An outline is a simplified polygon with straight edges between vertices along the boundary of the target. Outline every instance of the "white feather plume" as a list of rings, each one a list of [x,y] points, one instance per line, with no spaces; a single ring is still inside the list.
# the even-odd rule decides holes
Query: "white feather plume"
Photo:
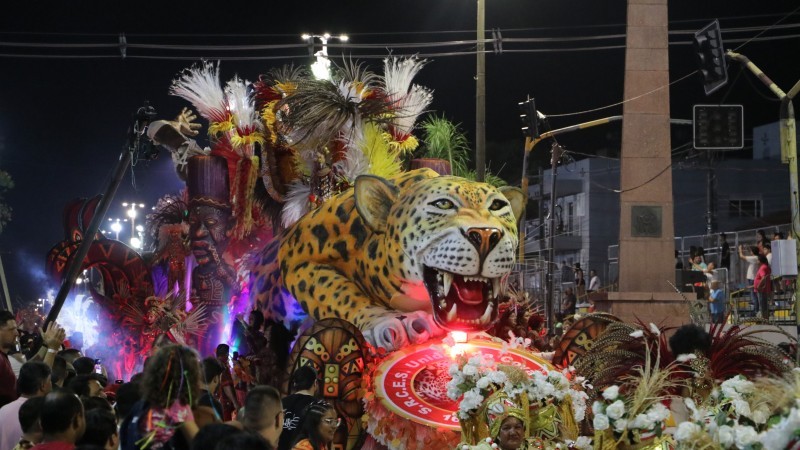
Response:
[[[284,228],[288,228],[295,223],[309,211],[309,196],[311,192],[310,186],[299,181],[294,181],[289,185],[281,215],[281,221]]]
[[[219,64],[205,61],[200,64],[184,70],[180,76],[172,82],[169,93],[182,98],[192,103],[198,113],[210,121],[221,121],[226,119],[226,105],[224,92],[220,84],[219,73]]]
[[[224,90],[228,108],[233,116],[234,124],[240,129],[260,129],[262,125],[252,97],[248,95],[247,88],[250,83],[246,80],[243,80],[236,76],[227,83]]]
[[[384,85],[389,99],[392,103],[395,114],[391,121],[393,126],[403,134],[407,135],[412,132],[417,118],[425,111],[432,101],[432,91],[419,85],[411,85],[413,79],[427,62],[427,60],[420,60],[415,57],[405,58],[388,57],[384,61]]]

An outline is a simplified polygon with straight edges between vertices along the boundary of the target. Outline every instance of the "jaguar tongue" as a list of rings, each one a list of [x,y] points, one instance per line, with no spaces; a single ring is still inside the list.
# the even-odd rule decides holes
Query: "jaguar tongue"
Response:
[[[453,285],[457,291],[457,294],[461,302],[468,305],[479,305],[485,300],[485,290],[487,289],[487,285],[480,281],[468,281],[460,276],[456,276],[453,281]]]

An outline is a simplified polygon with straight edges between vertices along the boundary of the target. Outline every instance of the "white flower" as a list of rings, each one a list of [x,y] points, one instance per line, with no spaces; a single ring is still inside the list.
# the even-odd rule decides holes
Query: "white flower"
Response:
[[[617,420],[621,418],[625,413],[625,406],[622,400],[617,400],[607,407],[605,413],[610,419]]]
[[[670,417],[671,413],[669,409],[662,403],[658,402],[653,405],[646,413],[649,420],[655,423],[662,423]]]
[[[757,408],[756,410],[752,411],[752,415],[751,419],[757,424],[765,424],[769,417],[769,411],[762,405]]]
[[[788,416],[783,418],[780,422],[774,425],[766,432],[760,435],[759,439],[765,449],[770,450],[783,450],[787,448],[797,429],[800,428],[800,411],[796,408],[792,408]]]
[[[605,405],[604,403],[599,401],[595,401],[592,406],[592,411],[595,415],[604,413],[605,409]]]
[[[732,402],[733,405],[737,414],[743,416],[750,418],[751,416],[750,404],[746,401],[741,399],[734,399]]]
[[[449,370],[448,371],[449,375],[453,376],[460,372],[460,368],[458,364],[456,363],[454,363],[449,366]]]
[[[717,433],[717,439],[721,447],[726,448],[732,446],[734,443],[735,434],[732,427],[725,425],[723,425],[718,428]]]
[[[748,426],[738,425],[733,426],[735,437],[735,443],[738,449],[742,449],[758,441],[758,433],[752,427]]]
[[[604,390],[602,394],[603,398],[607,400],[612,401],[617,399],[619,395],[619,386],[613,385]]]
[[[592,438],[591,438],[587,436],[579,436],[575,442],[574,443],[574,447],[579,450],[590,450],[592,447]]]
[[[644,334],[643,330],[637,330],[630,333],[631,338],[632,337],[637,338],[641,338],[645,335]]]
[[[634,429],[649,430],[654,428],[655,424],[653,420],[646,414],[638,414],[635,418],[630,424],[630,428]]]
[[[702,431],[699,425],[692,422],[681,422],[674,433],[674,437],[678,442],[685,441],[692,439],[693,435]]]
[[[463,374],[466,376],[476,376],[478,375],[478,371],[477,367],[471,364],[468,364],[464,366],[463,370]]]
[[[481,365],[482,361],[481,353],[477,355],[470,358],[469,357],[468,364],[470,365],[477,366]]]
[[[660,336],[661,332],[660,330],[655,324],[651,322],[649,325],[650,331],[657,336]]]
[[[477,389],[472,389],[463,393],[464,395],[459,407],[460,412],[467,412],[475,409],[483,402],[484,398]]]
[[[476,386],[481,389],[485,389],[490,385],[490,381],[488,377],[487,376],[483,376],[476,382]]]
[[[609,428],[609,420],[607,416],[603,414],[596,414],[593,420],[593,426],[595,430],[601,430],[599,431],[605,430]]]
[[[682,354],[677,357],[676,360],[681,363],[685,363],[692,360],[697,358],[696,354],[692,353],[688,353],[690,354]]]
[[[627,420],[625,419],[620,419],[615,421],[615,430],[616,432],[621,433],[625,431],[627,427]]]
[[[500,371],[493,371],[488,374],[489,379],[492,383],[499,384],[503,384],[507,380],[507,376],[504,372]]]
[[[570,395],[574,417],[577,422],[581,422],[585,418],[586,406],[586,401],[589,395],[582,391],[570,389]]]
[[[684,398],[684,402],[688,410],[691,411],[693,420],[700,420],[703,418],[702,417],[696,406],[694,401],[690,398],[686,397],[688,398]]]

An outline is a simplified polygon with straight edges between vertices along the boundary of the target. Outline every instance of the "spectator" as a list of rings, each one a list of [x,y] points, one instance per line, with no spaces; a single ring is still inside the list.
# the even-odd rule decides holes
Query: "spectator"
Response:
[[[67,363],[71,364],[77,359],[83,356],[79,350],[72,348],[68,348],[58,352],[58,356],[63,357],[67,362]]]
[[[42,430],[40,424],[40,417],[44,400],[44,396],[38,397],[33,397],[25,401],[20,408],[18,418],[22,432],[21,438],[19,440],[13,450],[27,450],[42,441]]]
[[[273,450],[269,443],[261,436],[257,434],[240,432],[227,436],[220,440],[216,447],[216,450]]]
[[[215,449],[220,441],[229,436],[243,433],[235,427],[230,425],[219,423],[203,426],[199,431],[192,443],[191,450],[215,450]],[[241,446],[238,450],[244,450]]]
[[[106,411],[114,415],[114,409],[111,404],[106,398],[102,397],[93,396],[89,397],[86,396],[82,396],[81,399],[84,406],[84,413],[87,414],[91,411],[97,409],[101,409]]]
[[[32,361],[24,363],[20,370],[20,374],[16,384],[20,397],[12,402],[0,408],[0,449],[11,449],[17,444],[23,432],[18,416],[22,404],[30,398],[44,396],[52,390],[51,375],[51,370],[45,363],[38,361]]]
[[[262,385],[254,388],[249,391],[245,400],[244,415],[242,422],[244,430],[258,434],[264,438],[269,444],[271,449],[277,448],[280,436],[283,428],[284,416],[279,392],[274,387]]]
[[[73,450],[77,441],[83,436],[85,429],[85,418],[82,404],[76,395],[65,391],[50,392],[45,396],[40,417],[40,422],[43,434],[43,438],[41,443],[33,447],[33,450]]]
[[[15,392],[16,378],[8,355],[16,349],[17,340],[19,336],[17,324],[14,315],[10,312],[4,310],[0,312],[0,406],[5,405],[17,399],[17,393]]]
[[[727,237],[725,233],[720,233],[720,259],[719,263],[721,268],[730,269],[730,247],[727,241]]]
[[[215,353],[217,359],[222,366],[223,370],[219,385],[214,396],[219,400],[222,405],[222,413],[224,421],[230,421],[233,417],[233,412],[239,409],[240,406],[234,390],[233,380],[231,372],[230,359],[230,347],[226,344],[219,344],[216,349]]]
[[[219,401],[214,398],[212,394],[218,388],[224,368],[214,357],[208,357],[203,360],[201,365],[203,377],[203,382],[201,382],[200,394],[197,404],[197,409],[208,408],[211,414],[211,422],[218,422],[222,420],[222,406]],[[207,421],[200,421],[198,416],[198,425],[201,429],[205,425]]]
[[[748,264],[746,274],[747,284],[750,290],[751,304],[756,304],[757,301],[755,292],[753,288],[755,276],[758,269],[758,260],[757,256],[759,253],[758,247],[752,246],[749,248],[750,254],[746,256],[744,252],[744,248],[741,244],[738,249],[739,258]],[[759,308],[755,307],[755,312],[757,312]]]
[[[129,414],[133,407],[142,397],[140,386],[138,383],[129,382],[121,385],[117,391],[116,398],[115,409],[118,423],[121,424]]]
[[[725,292],[720,287],[720,282],[715,280],[711,282],[709,296],[709,305],[713,323],[720,324],[724,323],[726,302],[725,301]]]
[[[64,358],[60,356],[56,356],[54,360],[52,368],[51,381],[54,388],[63,388],[66,379],[68,374],[67,367],[67,362]]]
[[[341,423],[341,421],[332,405],[325,401],[319,400],[308,406],[303,414],[304,418],[302,428],[292,448],[294,450],[325,450],[330,449],[337,429]]]
[[[681,261],[680,252],[676,249],[674,253],[676,262],[675,265],[675,269],[678,270],[682,270],[684,269],[684,265],[682,259]]]
[[[575,276],[575,287],[576,291],[575,292],[577,296],[582,298],[585,294],[586,288],[586,282],[583,270],[582,269],[580,263],[575,263],[575,268],[574,272]]]
[[[755,312],[763,319],[769,319],[769,301],[771,296],[772,290],[771,270],[765,255],[758,255],[758,260],[760,265],[754,280],[754,290],[756,297]]]
[[[96,363],[94,359],[87,357],[83,356],[75,359],[72,363],[77,375],[89,375],[95,373],[95,367]]]
[[[572,288],[567,288],[564,292],[563,299],[561,307],[561,312],[564,317],[570,316],[575,314],[576,310],[576,297],[573,292]]]
[[[283,427],[278,446],[278,450],[289,450],[294,442],[302,422],[302,413],[308,405],[314,401],[317,393],[318,373],[312,366],[302,366],[294,372],[292,383],[292,390],[293,394],[289,395],[282,400],[282,405],[284,414]]]
[[[103,409],[95,409],[85,412],[85,418],[86,426],[84,434],[76,443],[81,446],[90,445],[105,450],[117,450],[119,445],[119,437],[116,420],[114,414],[107,410]]]
[[[91,373],[86,375],[78,375],[71,380],[67,386],[71,391],[80,396],[93,397],[98,397],[107,398],[99,378],[96,374]]]
[[[589,286],[587,290],[589,292],[593,292],[601,290],[601,282],[597,273],[595,269],[591,269],[589,273],[590,279]]]

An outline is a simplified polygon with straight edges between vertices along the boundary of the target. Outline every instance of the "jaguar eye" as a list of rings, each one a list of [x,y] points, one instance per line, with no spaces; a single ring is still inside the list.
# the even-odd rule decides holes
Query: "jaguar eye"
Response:
[[[450,200],[446,199],[440,199],[432,202],[430,204],[439,209],[446,210],[450,210],[455,208],[455,204]]]
[[[495,199],[491,204],[488,209],[492,211],[497,211],[507,206],[508,204],[507,202],[499,199]]]

